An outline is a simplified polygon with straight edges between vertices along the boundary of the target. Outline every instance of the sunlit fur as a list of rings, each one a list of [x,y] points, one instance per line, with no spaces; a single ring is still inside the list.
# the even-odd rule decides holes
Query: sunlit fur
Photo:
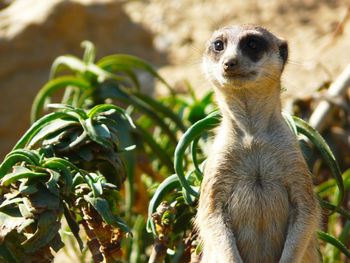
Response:
[[[202,256],[202,263],[301,263],[319,262],[315,232],[319,223],[319,212],[318,203],[313,191],[311,177],[295,137],[287,126],[281,114],[280,91],[280,77],[285,65],[279,53],[279,45],[284,42],[259,26],[244,25],[227,27],[215,32],[208,45],[220,34],[227,40],[227,48],[214,58],[208,47],[203,58],[203,69],[209,81],[213,84],[218,104],[223,116],[207,161],[201,189],[196,225],[203,243]],[[243,56],[238,46],[239,41],[243,34],[260,34],[269,41],[269,51],[256,63]],[[227,57],[238,57],[240,62],[239,74],[246,77],[236,77],[225,78],[222,67],[223,60]],[[252,71],[256,72],[255,76],[247,74]]]

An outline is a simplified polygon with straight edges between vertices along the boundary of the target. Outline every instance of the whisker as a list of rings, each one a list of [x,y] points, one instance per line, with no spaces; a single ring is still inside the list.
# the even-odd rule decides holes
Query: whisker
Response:
[[[264,71],[263,74],[263,76],[271,80],[276,82],[277,81],[279,80],[279,77],[275,75],[277,74],[272,74],[268,72]]]
[[[304,63],[300,61],[288,59],[287,64],[293,65],[296,66],[302,66]]]
[[[198,45],[190,44],[189,47],[192,51],[200,57],[202,57],[203,51],[204,53],[204,48],[199,48]]]

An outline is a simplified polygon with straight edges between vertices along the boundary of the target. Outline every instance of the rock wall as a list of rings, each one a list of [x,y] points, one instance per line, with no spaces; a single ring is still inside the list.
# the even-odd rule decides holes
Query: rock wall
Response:
[[[166,63],[166,56],[155,51],[152,46],[153,40],[152,34],[141,26],[132,22],[122,9],[122,5],[119,1],[109,0],[52,0],[48,1],[38,0],[16,0],[11,5],[0,12],[0,97],[0,160],[7,153],[29,126],[29,114],[31,103],[38,90],[47,82],[50,67],[55,57],[65,54],[72,54],[81,57],[83,52],[80,46],[81,41],[90,40],[96,44],[98,58],[107,55],[117,53],[127,53],[139,56],[153,63],[157,66]]]

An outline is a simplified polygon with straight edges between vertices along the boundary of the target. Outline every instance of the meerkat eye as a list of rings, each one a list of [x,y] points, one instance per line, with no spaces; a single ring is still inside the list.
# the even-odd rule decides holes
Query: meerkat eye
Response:
[[[214,47],[215,51],[222,51],[224,49],[224,45],[223,41],[219,40],[216,40],[214,43]]]
[[[256,41],[254,40],[250,40],[247,44],[249,48],[254,49],[256,49],[258,45]]]

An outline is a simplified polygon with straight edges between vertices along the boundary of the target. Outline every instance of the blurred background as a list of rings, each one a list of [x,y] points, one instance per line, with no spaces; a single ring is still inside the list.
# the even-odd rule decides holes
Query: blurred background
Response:
[[[71,54],[79,58],[83,57],[83,49],[79,44],[84,40],[89,40],[95,44],[97,51],[97,60],[105,56],[118,53],[131,54],[143,59],[156,68],[160,74],[179,93],[185,93],[194,89],[195,97],[204,99],[194,100],[186,107],[191,113],[182,115],[185,124],[189,125],[202,117],[208,113],[207,104],[213,106],[210,95],[205,96],[211,88],[201,70],[201,57],[206,43],[213,31],[225,25],[250,23],[263,25],[275,34],[287,40],[289,44],[289,61],[282,78],[282,86],[285,90],[282,94],[284,108],[291,113],[308,120],[321,98],[336,106],[322,134],[330,145],[341,167],[341,171],[345,171],[346,191],[350,186],[350,161],[350,91],[346,91],[345,96],[330,96],[325,92],[330,84],[334,82],[350,62],[350,2],[338,0],[267,0],[263,1],[253,0],[238,1],[216,0],[137,0],[0,0],[0,160],[7,154],[30,125],[30,108],[36,94],[49,79],[50,68],[54,59],[61,55]],[[130,182],[130,196],[135,198],[136,202],[132,208],[134,213],[127,221],[139,235],[134,243],[127,243],[131,258],[139,257],[130,244],[141,244],[146,236],[144,232],[145,219],[142,215],[147,213],[148,202],[159,182],[169,176],[169,171],[158,169],[162,164],[154,165],[145,151],[137,154],[134,185]],[[312,155],[308,162],[314,175],[318,193],[323,194],[322,198],[329,200],[338,194],[335,182],[330,180],[329,170],[324,168],[319,154]],[[349,246],[350,242],[350,221],[334,216],[332,220],[325,219],[325,225],[329,220],[328,233],[338,236]],[[138,76],[145,94],[160,98],[170,91],[145,72]],[[76,253],[68,238],[66,249],[60,251],[54,262],[67,263],[73,261],[66,256]],[[164,141],[159,135],[159,129],[153,129],[152,122],[146,122],[146,128],[150,128],[152,136],[157,137],[159,145],[164,147]],[[129,262],[144,262],[150,253],[151,240],[145,240],[146,251],[142,251],[140,261]],[[344,204],[347,210],[350,206],[350,196],[348,191]],[[186,246],[192,245],[192,233],[185,232],[188,238]],[[195,213],[190,206],[182,211],[191,210],[190,217]],[[304,153],[310,150],[305,142],[305,150],[301,144]],[[82,257],[79,262],[89,262]],[[125,211],[121,211],[121,216],[125,217]],[[171,169],[174,164],[170,161]],[[185,218],[187,223],[191,219]]]
[[[349,1],[333,0],[297,0],[283,1],[273,0],[261,1],[255,0],[237,1],[215,0],[179,0],[175,1],[159,0],[137,1],[95,0],[0,0],[0,121],[0,154],[1,160],[29,126],[29,114],[30,106],[37,91],[47,82],[50,67],[55,57],[65,54],[82,55],[80,42],[86,39],[92,41],[97,46],[97,58],[113,53],[129,53],[145,59],[158,69],[161,75],[180,92],[185,90],[184,80],[188,79],[196,91],[200,94],[210,89],[202,74],[200,67],[201,56],[205,43],[215,29],[223,25],[248,23],[261,24],[277,35],[288,40],[290,49],[290,59],[283,78],[283,86],[288,90],[283,93],[284,100],[311,97],[314,91],[335,79],[350,61],[350,26],[346,22],[349,15]],[[149,86],[151,92],[160,95],[167,91]]]

